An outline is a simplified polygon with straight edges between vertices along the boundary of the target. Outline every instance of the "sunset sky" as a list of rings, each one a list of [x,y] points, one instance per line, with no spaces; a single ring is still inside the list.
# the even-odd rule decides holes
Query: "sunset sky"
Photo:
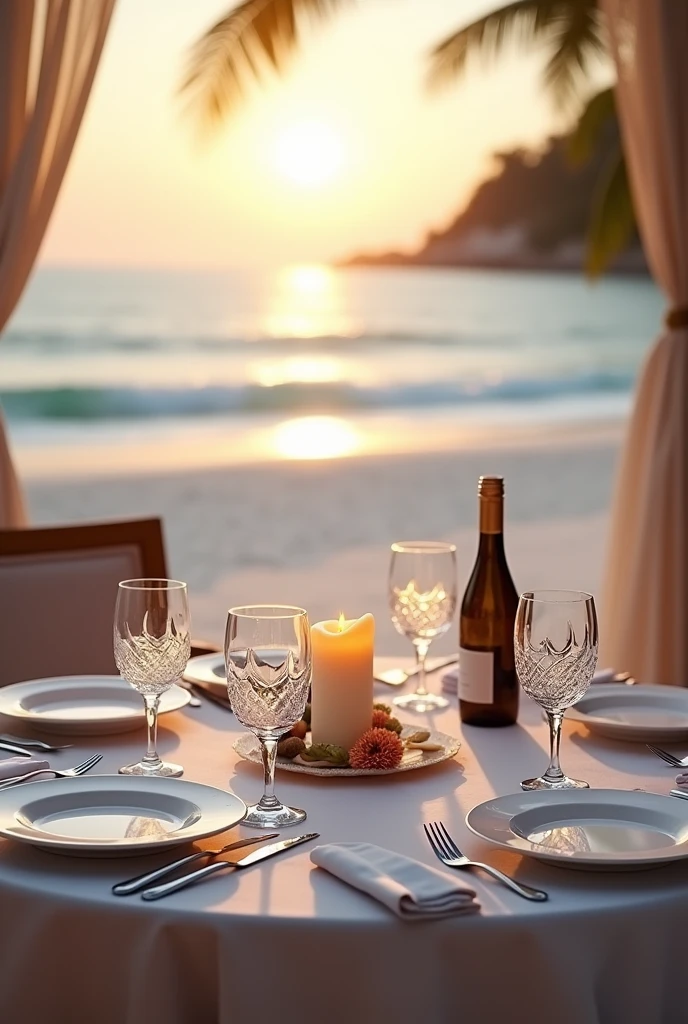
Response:
[[[487,70],[475,70],[449,90],[430,95],[424,85],[427,51],[448,33],[496,4],[496,0],[361,0],[358,9],[342,13],[315,29],[282,78],[267,83],[211,141],[202,143],[176,92],[190,43],[231,6],[231,0],[118,0],[92,97],[41,256],[42,263],[117,266],[230,267],[265,263],[327,261],[357,251],[416,247],[427,230],[447,224],[490,169],[493,151],[538,143],[558,124],[549,102],[540,92],[537,60],[514,56]]]

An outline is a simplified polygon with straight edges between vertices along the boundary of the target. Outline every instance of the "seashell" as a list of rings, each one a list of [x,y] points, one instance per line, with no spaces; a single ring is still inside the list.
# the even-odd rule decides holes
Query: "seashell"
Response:
[[[297,757],[302,751],[307,748],[303,740],[297,737],[289,736],[280,740],[277,745],[277,755],[284,758],[291,760]]]
[[[429,740],[431,733],[427,730],[420,730],[415,732],[406,738],[406,743],[421,743]]]

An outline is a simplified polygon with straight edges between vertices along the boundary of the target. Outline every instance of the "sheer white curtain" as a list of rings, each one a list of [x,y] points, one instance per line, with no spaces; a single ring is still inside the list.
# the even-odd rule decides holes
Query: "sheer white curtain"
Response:
[[[4,328],[26,284],[45,232],[73,148],[99,60],[115,0],[0,0],[0,331]],[[3,420],[0,414],[0,528],[25,525],[26,519],[24,504],[7,443]]]
[[[664,332],[655,343],[642,369],[617,483],[611,530],[604,600],[604,659],[644,681],[688,686],[688,0],[603,0],[618,76],[617,103],[636,210],[650,268],[667,297],[668,309]]]

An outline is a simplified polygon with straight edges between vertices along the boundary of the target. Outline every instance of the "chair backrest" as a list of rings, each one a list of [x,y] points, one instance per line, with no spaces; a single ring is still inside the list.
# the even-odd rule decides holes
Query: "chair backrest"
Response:
[[[165,578],[167,574],[161,521],[157,519],[49,528],[0,531],[0,686],[18,681],[55,675],[117,673],[113,653],[113,616],[118,584],[121,580],[135,578]]]

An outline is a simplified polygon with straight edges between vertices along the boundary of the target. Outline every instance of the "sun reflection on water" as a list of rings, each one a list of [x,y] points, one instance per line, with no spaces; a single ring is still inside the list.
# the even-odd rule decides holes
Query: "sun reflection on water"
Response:
[[[274,448],[281,458],[295,460],[322,459],[331,459],[352,455],[360,449],[361,441],[358,433],[352,425],[340,418],[328,416],[307,416],[286,421],[278,425],[274,432]]]
[[[309,356],[292,357],[282,360],[276,359],[259,363],[251,371],[251,375],[256,382],[265,387],[271,387],[283,384],[300,382],[307,383],[330,383],[343,379],[344,375],[341,362],[331,357],[315,355]]]
[[[342,294],[341,280],[335,271],[324,265],[285,266],[275,277],[268,299],[268,308],[263,325],[266,335],[277,338],[314,338],[332,336],[351,336],[355,331]]]

